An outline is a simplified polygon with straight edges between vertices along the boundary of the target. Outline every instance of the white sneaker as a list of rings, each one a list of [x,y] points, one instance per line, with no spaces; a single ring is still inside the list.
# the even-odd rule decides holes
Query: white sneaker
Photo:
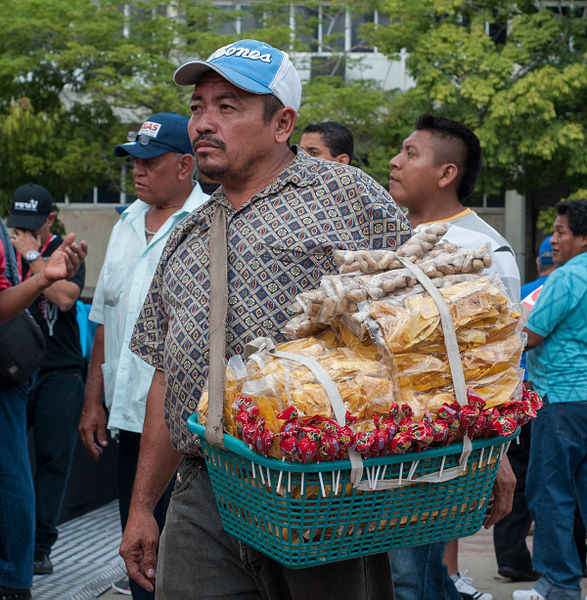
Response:
[[[472,586],[472,578],[466,576],[466,570],[462,575],[458,573],[452,576],[456,588],[459,592],[463,600],[493,600],[493,594],[480,592],[476,588]]]
[[[512,595],[513,600],[545,600],[547,599],[534,589],[529,590],[515,590]]]

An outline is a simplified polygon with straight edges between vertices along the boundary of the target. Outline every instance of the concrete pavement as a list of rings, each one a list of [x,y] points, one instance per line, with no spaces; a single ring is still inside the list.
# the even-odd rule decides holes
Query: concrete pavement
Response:
[[[514,583],[499,576],[497,572],[497,565],[494,551],[492,530],[481,529],[477,534],[460,540],[459,547],[459,564],[460,572],[472,577],[474,586],[480,591],[489,592],[493,595],[494,600],[511,600],[513,590],[518,589],[529,589],[533,586],[530,582],[524,583]],[[100,600],[121,600],[125,596],[109,590],[100,596]],[[582,596],[587,595],[587,578],[583,578],[582,583]],[[532,540],[531,535],[527,540],[530,548]],[[437,600],[431,598],[426,600]]]

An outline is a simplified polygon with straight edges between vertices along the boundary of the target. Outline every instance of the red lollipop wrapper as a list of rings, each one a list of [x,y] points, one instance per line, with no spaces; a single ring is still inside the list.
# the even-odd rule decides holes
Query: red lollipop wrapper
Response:
[[[280,449],[282,453],[288,461],[292,462],[298,458],[298,440],[296,436],[292,435],[288,435],[278,434],[278,435],[282,436],[280,442]]]
[[[375,440],[374,431],[370,429],[369,431],[365,431],[355,434],[354,447],[356,450],[362,454],[368,454]]]
[[[271,448],[274,440],[276,436],[269,429],[265,429],[265,421],[263,418],[258,422],[256,430],[254,434],[254,446],[257,452],[266,456]]]
[[[338,438],[340,446],[341,454],[354,444],[354,434],[351,428],[347,425],[343,426],[338,426]]]
[[[340,448],[341,448],[338,436],[338,425],[333,421],[328,419],[323,422],[320,444],[320,449],[323,455],[330,460],[334,460],[340,452]]]
[[[390,448],[392,453],[397,454],[402,454],[408,451],[411,447],[413,440],[413,435],[412,431],[398,431],[394,437],[391,441]]]
[[[302,429],[302,437],[299,441],[298,446],[298,450],[301,461],[305,463],[312,462],[320,458],[318,454],[321,436],[321,432],[318,428],[310,426],[304,426]]]
[[[294,406],[290,406],[276,416],[277,419],[285,421],[281,427],[280,432],[286,435],[293,435],[297,436],[300,432],[302,426],[298,419],[298,413]]]
[[[433,433],[433,442],[439,444],[446,441],[448,437],[449,433],[449,428],[450,424],[449,420],[436,418],[435,420],[431,422],[431,426]]]
[[[371,449],[371,454],[374,456],[379,456],[383,455],[386,451],[388,447],[390,439],[387,430],[381,428],[380,420],[378,415],[374,415],[373,419],[375,425],[375,429],[373,432],[373,443]]]
[[[414,424],[412,429],[413,439],[417,451],[421,451],[432,443],[434,439],[434,431],[429,420],[425,417],[422,421]]]

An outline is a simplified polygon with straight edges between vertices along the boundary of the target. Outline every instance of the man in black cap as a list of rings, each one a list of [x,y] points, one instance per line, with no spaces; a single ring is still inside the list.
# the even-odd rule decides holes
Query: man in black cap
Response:
[[[54,570],[49,556],[58,534],[57,525],[62,505],[77,435],[77,427],[83,399],[83,357],[80,342],[76,303],[85,284],[85,265],[83,264],[72,278],[56,282],[41,294],[30,307],[30,311],[41,327],[46,339],[46,354],[40,369],[34,376],[29,394],[28,413],[28,426],[34,428],[34,448],[36,467],[34,478],[36,501],[36,525],[34,574],[50,574]],[[44,271],[46,260],[64,241],[50,231],[55,219],[51,195],[42,185],[26,184],[15,190],[12,198],[7,225],[15,229],[11,240],[17,252],[17,265],[22,280]]]
[[[198,183],[193,183],[195,161],[187,129],[188,118],[174,113],[156,113],[143,122],[138,132],[131,132],[127,143],[116,146],[115,153],[119,157],[131,156],[134,164],[134,185],[139,198],[124,211],[112,232],[93,300],[89,319],[98,323],[91,357],[82,415],[79,426],[82,441],[91,458],[98,460],[107,444],[106,429],[110,430],[119,441],[119,504],[122,527],[126,524],[143,427],[146,400],[154,369],[129,351],[128,346],[133,327],[150,285],[156,266],[169,234],[179,222],[207,200]],[[163,528],[171,487],[153,511],[159,527]],[[131,581],[130,589],[135,600],[149,600],[155,595]],[[112,585],[118,591],[128,588],[127,578]],[[103,395],[109,412],[107,417],[102,402]]]

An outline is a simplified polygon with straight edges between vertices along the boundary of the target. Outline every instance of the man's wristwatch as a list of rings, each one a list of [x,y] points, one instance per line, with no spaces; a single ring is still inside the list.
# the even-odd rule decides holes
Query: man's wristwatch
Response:
[[[39,251],[35,250],[30,250],[26,253],[25,258],[28,263],[30,263],[38,259],[41,255]]]

